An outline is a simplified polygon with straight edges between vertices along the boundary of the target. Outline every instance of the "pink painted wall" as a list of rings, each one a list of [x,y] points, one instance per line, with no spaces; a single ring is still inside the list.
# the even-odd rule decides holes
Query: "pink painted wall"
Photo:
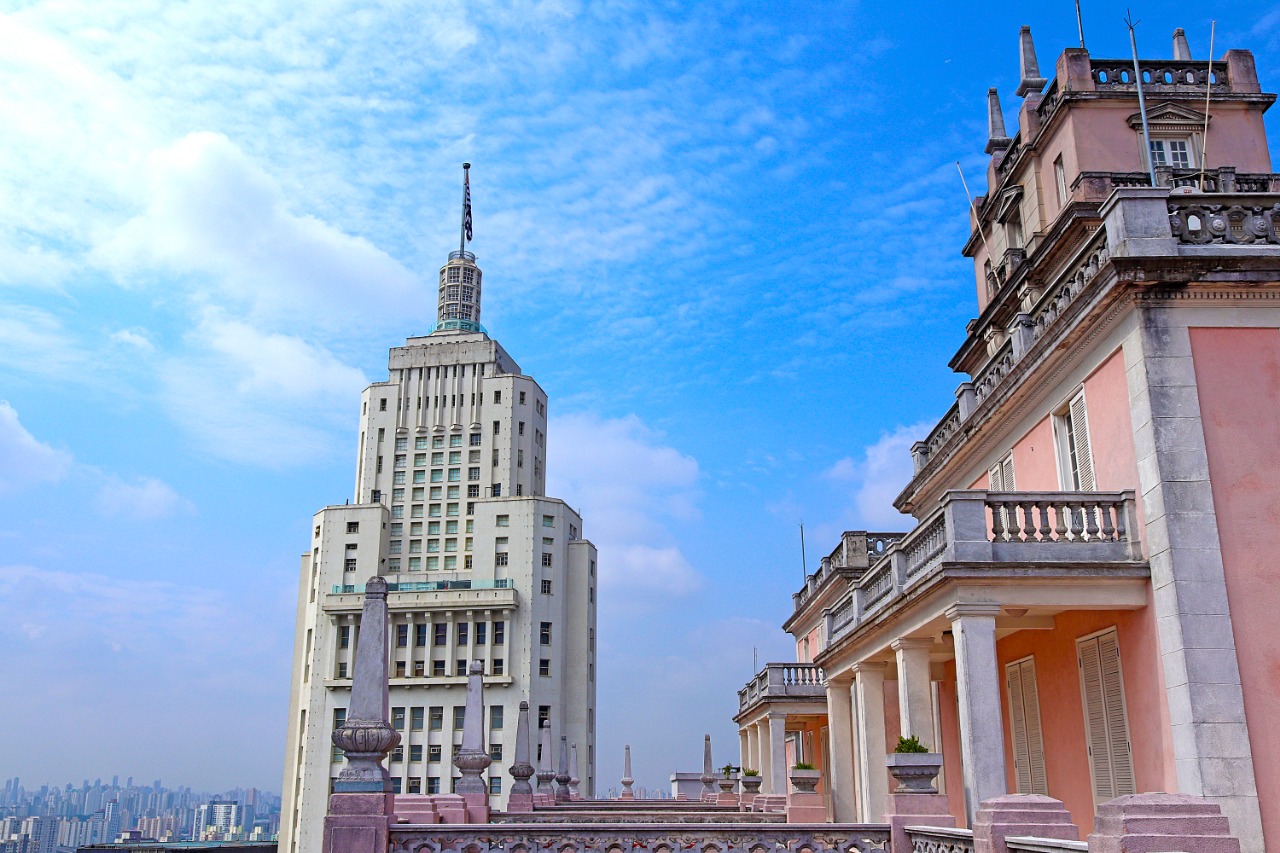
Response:
[[[796,655],[795,659],[797,663],[810,663],[817,654],[821,651],[820,638],[820,626],[815,626],[806,634],[796,636]],[[804,653],[804,646],[806,639],[808,642],[809,653],[807,659]]]
[[[1190,337],[1222,555],[1265,838],[1280,840],[1280,728],[1274,724],[1280,709],[1280,648],[1275,641],[1274,622],[1280,610],[1280,565],[1275,558],[1275,535],[1280,522],[1280,358],[1280,331],[1274,329],[1192,328]]]
[[[1017,491],[1053,491],[1059,488],[1053,429],[1051,418],[1046,416],[1028,431],[1013,447],[1014,479]]]
[[[1033,655],[1039,696],[1049,796],[1062,800],[1084,837],[1092,831],[1094,807],[1075,642],[1079,638],[1115,625],[1118,633],[1137,791],[1175,790],[1169,786],[1176,778],[1172,755],[1166,744],[1168,721],[1152,608],[1135,611],[1067,611],[1056,616],[1053,630],[1026,630],[1007,636],[996,643],[1002,686],[1005,664]],[[1007,690],[1002,687],[1001,694],[1009,791],[1015,790]]]
[[[957,684],[954,659],[945,663],[943,679],[939,683],[939,713],[942,738],[941,750],[943,754],[943,774],[950,811],[960,827],[967,827],[963,782],[963,764],[961,755]]]

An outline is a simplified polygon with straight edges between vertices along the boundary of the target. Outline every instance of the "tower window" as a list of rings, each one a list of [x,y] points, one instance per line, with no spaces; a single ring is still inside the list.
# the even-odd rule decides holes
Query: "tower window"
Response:
[[[450,267],[447,272],[447,281],[451,283],[455,283],[459,281],[460,273],[459,269],[456,267]]]

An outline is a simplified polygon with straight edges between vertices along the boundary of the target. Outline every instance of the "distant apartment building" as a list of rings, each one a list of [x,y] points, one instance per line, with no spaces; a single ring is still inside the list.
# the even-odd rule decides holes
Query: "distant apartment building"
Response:
[[[1097,59],[1082,48],[1062,51],[1051,83],[1040,75],[1029,30],[1023,29],[1019,124],[1010,137],[995,90],[990,93],[988,192],[976,200],[965,254],[975,261],[978,315],[950,365],[964,376],[949,412],[912,451],[916,472],[894,504],[918,522],[908,534],[849,533],[798,594],[785,628],[797,639],[797,663],[769,664],[740,694],[741,763],[764,771],[766,790],[781,791],[785,766],[800,756],[822,767],[830,814],[838,821],[880,821],[889,787],[884,758],[900,735],[913,736],[943,756],[942,785],[962,826],[984,799],[1012,792],[1046,794],[1063,801],[1085,835],[1101,802],[1133,792],[1166,791],[1200,795],[1220,805],[1247,851],[1280,847],[1280,743],[1271,732],[1280,703],[1273,624],[1280,603],[1274,520],[1280,517],[1280,176],[1273,174],[1262,117],[1276,96],[1262,92],[1250,52],[1230,49],[1221,60],[1193,59],[1179,30],[1172,60]]]
[[[344,760],[329,738],[347,714],[365,580],[377,574],[390,582],[390,721],[403,738],[387,762],[395,790],[402,793],[449,793],[458,775],[451,759],[461,740],[468,662],[483,662],[486,703],[485,739],[493,761],[487,776],[494,808],[506,803],[519,703],[528,700],[537,720],[549,718],[555,743],[563,735],[580,748],[583,796],[595,790],[595,705],[596,553],[574,508],[545,494],[548,403],[545,392],[480,325],[482,274],[471,252],[459,249],[439,272],[437,327],[389,351],[389,380],[370,385],[361,396],[353,502],[323,508],[314,517],[312,542],[302,559],[280,843],[285,853],[319,853],[327,796]]]

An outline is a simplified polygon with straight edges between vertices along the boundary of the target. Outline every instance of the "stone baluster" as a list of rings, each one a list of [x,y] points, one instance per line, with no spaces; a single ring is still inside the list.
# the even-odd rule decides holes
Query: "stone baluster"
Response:
[[[507,812],[532,811],[533,805],[533,789],[529,781],[536,771],[530,762],[529,702],[521,701],[519,707],[514,762],[509,771],[515,780],[508,798]]]
[[[622,791],[619,799],[624,800],[634,800],[634,794],[632,788],[634,781],[632,775],[630,745],[625,745],[624,750],[624,760],[623,777],[620,781],[622,785]]]
[[[562,734],[560,738],[560,744],[558,770],[554,778],[556,785],[554,794],[556,803],[568,802],[571,798],[569,789],[570,775],[569,771],[567,737]]]
[[[704,738],[703,770],[700,780],[703,787],[702,794],[705,799],[709,795],[715,797],[715,786],[716,778],[714,774],[711,744],[711,739],[708,733]]]
[[[554,792],[551,783],[555,776],[555,772],[552,768],[551,751],[552,742],[549,721],[542,721],[540,731],[540,755],[537,774],[538,784],[537,793],[548,804],[554,802]]]
[[[492,762],[485,748],[484,737],[483,666],[480,661],[472,661],[469,666],[462,743],[453,760],[454,765],[461,771],[463,777],[456,782],[455,792],[463,797],[467,804],[469,822],[478,823],[487,822],[489,788],[482,775]]]
[[[571,800],[579,800],[581,797],[579,790],[580,779],[578,768],[578,748],[576,742],[570,745],[569,791]]]

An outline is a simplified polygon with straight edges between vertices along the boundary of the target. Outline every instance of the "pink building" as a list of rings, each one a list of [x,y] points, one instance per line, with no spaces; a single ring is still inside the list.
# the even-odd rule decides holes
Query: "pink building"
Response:
[[[916,472],[895,503],[918,522],[906,536],[849,533],[799,594],[785,628],[797,638],[797,664],[771,664],[739,694],[742,761],[778,790],[786,765],[801,757],[821,767],[831,819],[880,822],[889,786],[884,759],[900,735],[914,735],[943,756],[942,784],[960,826],[970,825],[979,802],[1006,793],[1042,793],[1061,800],[1084,835],[1101,803],[1130,792],[1163,791],[1200,795],[1220,805],[1247,852],[1280,846],[1280,644],[1271,619],[1280,611],[1280,278],[1280,175],[1273,175],[1262,118],[1276,96],[1262,93],[1250,52],[1229,50],[1221,61],[1193,60],[1178,32],[1172,59],[1140,62],[1150,144],[1146,144],[1132,60],[1092,58],[1083,48],[1062,51],[1051,82],[1040,76],[1028,29],[1023,28],[1017,130],[1011,137],[992,89],[987,194],[976,199],[965,254],[974,260],[979,314],[950,365],[964,376],[949,412],[913,451]]]

